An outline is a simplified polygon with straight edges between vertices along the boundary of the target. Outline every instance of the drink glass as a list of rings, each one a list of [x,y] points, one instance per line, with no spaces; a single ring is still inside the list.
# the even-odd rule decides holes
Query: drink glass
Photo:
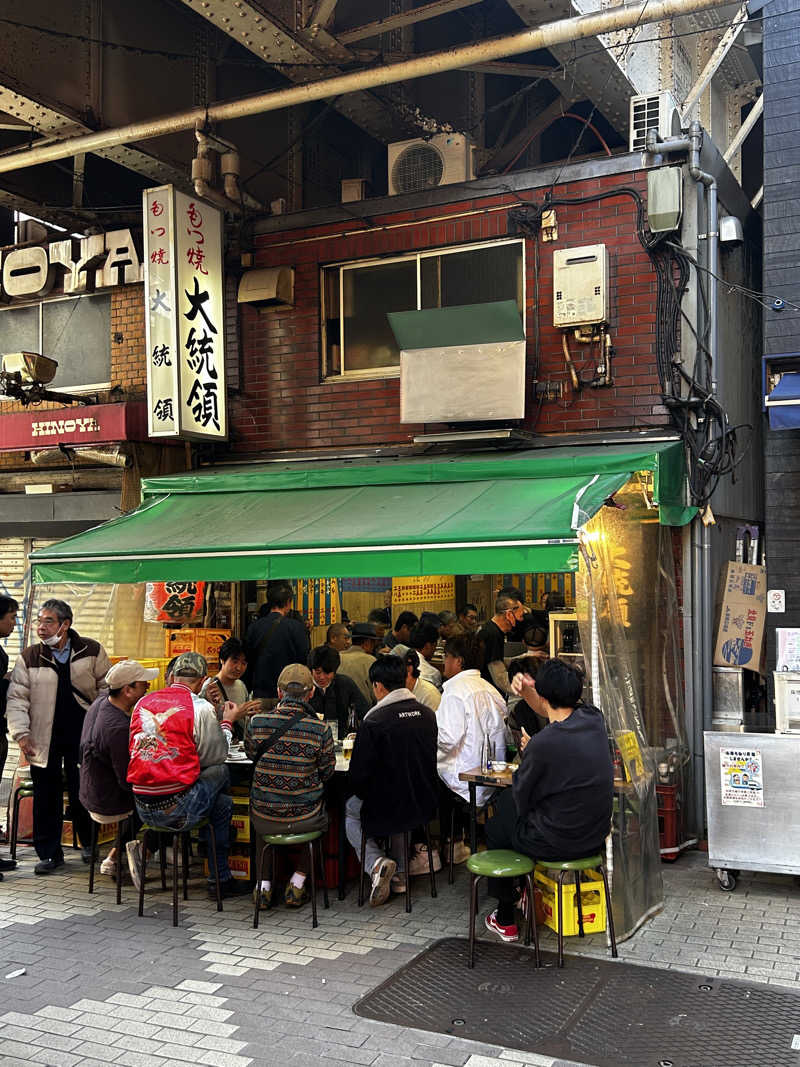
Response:
[[[338,742],[338,721],[334,720],[328,720],[328,724],[333,740],[335,746]]]
[[[487,738],[486,745],[486,767],[487,771],[491,771],[494,763],[496,748],[496,743]]]
[[[342,753],[345,761],[349,762],[352,754],[354,743],[354,739],[347,737],[342,741]]]

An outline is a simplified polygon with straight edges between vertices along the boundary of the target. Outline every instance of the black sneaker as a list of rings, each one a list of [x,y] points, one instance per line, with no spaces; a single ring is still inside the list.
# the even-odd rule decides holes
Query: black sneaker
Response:
[[[0,872],[12,870],[16,869],[17,865],[17,860],[5,859],[0,858]]]
[[[39,875],[47,875],[64,866],[65,862],[63,857],[56,859],[52,859],[43,860],[36,864],[34,870],[34,874]]]
[[[232,877],[220,883],[220,894],[222,899],[250,895],[252,891],[248,882],[243,879],[237,879]],[[208,882],[208,889],[209,898],[216,901],[216,891],[214,882]]]

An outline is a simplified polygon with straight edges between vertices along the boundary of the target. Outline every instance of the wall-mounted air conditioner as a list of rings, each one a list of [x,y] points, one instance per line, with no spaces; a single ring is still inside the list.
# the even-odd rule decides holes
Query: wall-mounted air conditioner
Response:
[[[473,146],[468,137],[459,133],[441,133],[428,139],[418,138],[388,145],[388,183],[390,195],[414,193],[444,185],[472,180],[474,176],[473,157]]]
[[[663,91],[658,93],[634,96],[630,101],[629,151],[644,151],[646,146],[647,129],[656,128],[661,139],[681,135],[681,121],[679,109],[670,91]]]

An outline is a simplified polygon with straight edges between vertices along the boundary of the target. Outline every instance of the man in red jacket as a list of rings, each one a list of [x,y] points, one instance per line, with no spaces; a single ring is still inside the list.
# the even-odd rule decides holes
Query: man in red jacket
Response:
[[[128,780],[132,786],[138,814],[147,825],[170,831],[189,829],[207,817],[214,831],[217,861],[222,895],[227,897],[249,892],[248,886],[233,879],[228,863],[230,825],[233,803],[227,792],[228,774],[225,765],[233,723],[244,714],[243,706],[226,701],[220,723],[213,705],[198,695],[208,671],[206,660],[196,652],[186,652],[176,658],[172,685],[144,696],[133,709],[130,728],[130,758]],[[128,860],[134,882],[140,877],[142,841],[127,844]],[[215,897],[214,882],[209,879],[209,895]]]

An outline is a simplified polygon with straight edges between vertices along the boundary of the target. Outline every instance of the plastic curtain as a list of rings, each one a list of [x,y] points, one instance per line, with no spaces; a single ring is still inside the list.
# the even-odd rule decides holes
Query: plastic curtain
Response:
[[[576,582],[576,608],[591,700],[604,712],[611,744],[618,754],[611,839],[612,893],[615,928],[619,940],[629,937],[645,919],[664,906],[658,829],[657,762],[648,741],[642,698],[642,679],[650,674],[649,640],[637,624],[637,615],[645,616],[652,611],[652,592],[657,579],[657,552],[647,552],[648,538],[635,514],[621,508],[605,508],[582,530],[582,550]],[[657,551],[658,537],[654,533],[653,546]]]

